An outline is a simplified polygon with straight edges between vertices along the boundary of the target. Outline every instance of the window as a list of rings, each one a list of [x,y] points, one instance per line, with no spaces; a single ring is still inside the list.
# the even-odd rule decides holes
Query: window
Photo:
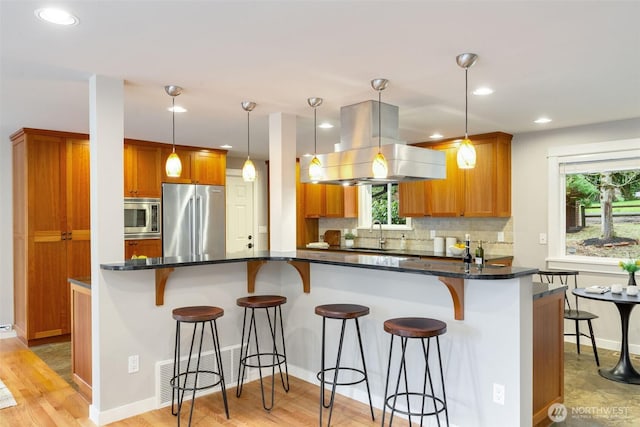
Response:
[[[640,247],[637,243],[640,235],[640,139],[560,147],[549,150],[549,268],[573,268],[586,271],[619,272],[618,261],[629,257],[640,258]]]
[[[411,219],[399,216],[398,183],[389,183],[387,184],[380,184],[364,185],[359,187],[359,213],[358,226],[362,228],[369,228],[374,220],[380,221],[385,229],[407,230],[411,228]]]

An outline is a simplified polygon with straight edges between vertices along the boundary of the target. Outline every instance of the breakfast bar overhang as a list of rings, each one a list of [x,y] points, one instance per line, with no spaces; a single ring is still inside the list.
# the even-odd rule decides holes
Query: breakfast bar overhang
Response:
[[[291,374],[314,384],[319,365],[320,327],[312,309],[319,304],[339,302],[365,304],[372,310],[362,323],[363,338],[369,349],[367,356],[374,406],[381,408],[388,343],[382,324],[387,318],[402,316],[423,316],[437,318],[447,323],[447,333],[442,340],[445,377],[452,425],[531,425],[532,399],[532,279],[535,269],[500,266],[488,266],[481,270],[472,265],[467,273],[461,263],[437,262],[426,259],[371,255],[326,253],[321,251],[297,251],[290,253],[261,253],[251,258],[199,259],[176,259],[154,258],[102,265],[103,294],[111,328],[122,328],[128,338],[124,342],[114,333],[100,335],[101,366],[112,364],[106,354],[112,350],[120,354],[140,354],[140,371],[136,379],[113,368],[119,387],[102,386],[100,410],[106,420],[123,406],[137,401],[146,410],[158,408],[155,366],[171,357],[173,323],[170,314],[172,308],[197,303],[225,307],[225,314],[220,323],[222,347],[232,353],[240,344],[240,313],[235,308],[235,299],[254,289],[258,294],[277,293],[286,296],[288,303],[283,309]],[[364,402],[367,394],[356,386],[340,390],[345,396]],[[505,386],[504,405],[493,402],[493,384]],[[161,290],[157,285],[155,270],[163,270]],[[128,324],[125,318],[133,313],[139,321],[134,325]],[[347,361],[356,354],[343,354]],[[163,305],[157,305],[160,292]]]

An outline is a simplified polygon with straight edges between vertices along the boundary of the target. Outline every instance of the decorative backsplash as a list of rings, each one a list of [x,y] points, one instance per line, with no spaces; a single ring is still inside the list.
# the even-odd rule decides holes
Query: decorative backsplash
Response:
[[[471,247],[473,251],[478,244],[478,241],[482,240],[485,253],[493,255],[513,255],[513,218],[434,218],[426,217],[424,218],[412,218],[411,230],[383,230],[383,236],[386,240],[386,248],[399,249],[402,235],[405,235],[407,250],[433,250],[434,240],[431,235],[431,231],[435,230],[435,237],[454,237],[463,242],[465,234],[470,234],[472,243]],[[343,237],[346,230],[350,231],[354,230],[357,236],[355,246],[376,247],[379,234],[377,227],[372,233],[368,228],[357,229],[357,219],[343,218],[320,218],[319,223],[319,236],[323,235],[325,231],[330,229],[341,230]]]

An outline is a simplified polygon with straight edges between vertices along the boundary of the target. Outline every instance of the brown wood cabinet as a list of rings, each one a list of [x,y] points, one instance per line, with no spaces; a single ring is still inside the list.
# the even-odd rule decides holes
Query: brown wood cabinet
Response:
[[[350,218],[357,217],[357,205],[358,201],[357,194],[357,187],[346,187],[338,185],[314,184],[302,184],[305,193],[304,204],[304,216],[307,218],[318,218],[322,217],[335,218]]]
[[[548,414],[548,409],[552,404],[564,402],[564,321],[563,317],[564,307],[564,292],[559,292],[533,300],[533,426],[547,426],[551,424]]]
[[[306,194],[305,187],[307,184],[300,183],[300,168],[299,161],[296,161],[296,234],[296,246],[299,248],[304,248],[308,242],[309,243],[318,241],[318,218],[307,218],[305,214],[306,208]]]
[[[13,146],[13,175],[14,307],[15,327],[18,337],[28,345],[67,338],[70,331],[70,313],[68,276],[88,276],[90,272],[89,155],[88,135],[24,128],[10,136]]]
[[[226,152],[222,150],[208,150],[185,147],[176,147],[176,152],[181,159],[182,167],[182,175],[178,178],[167,177],[164,167],[166,160],[172,151],[171,145],[162,149],[162,182],[185,183],[194,183],[206,185],[225,185],[226,179]]]
[[[91,288],[72,283],[70,286],[71,292],[71,325],[72,329],[71,338],[71,368],[73,381],[75,382],[81,395],[91,402],[92,398],[92,349],[91,340],[92,336],[91,329]]]
[[[133,240],[124,240],[125,255],[125,259],[130,259],[134,255],[138,256],[143,255],[149,257],[149,258],[162,256],[162,239],[133,239]]]
[[[125,139],[124,144],[124,193],[125,197],[148,197],[157,198],[161,196],[161,174],[164,166],[161,164],[162,156],[161,146],[141,141]]]
[[[474,169],[462,170],[457,167],[457,143],[455,138],[435,143],[429,142],[414,144],[417,146],[444,151],[446,155],[446,164],[447,178],[443,180],[433,180],[421,182],[403,183],[400,187],[400,213],[405,216],[419,216],[430,215],[436,217],[510,217],[511,210],[511,135],[499,132],[470,136],[477,153],[477,163]]]

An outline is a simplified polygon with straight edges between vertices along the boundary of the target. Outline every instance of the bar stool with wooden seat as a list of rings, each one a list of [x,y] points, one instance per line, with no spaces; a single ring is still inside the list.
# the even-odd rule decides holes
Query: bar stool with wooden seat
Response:
[[[278,367],[282,385],[285,392],[289,392],[289,382],[287,361],[281,307],[287,301],[286,297],[274,295],[262,295],[258,296],[250,296],[237,299],[237,306],[244,307],[243,326],[241,345],[241,351],[238,369],[238,379],[239,383],[236,392],[237,398],[241,396],[245,375],[246,367],[258,368],[261,387],[263,409],[268,411],[273,408],[275,391],[275,368]],[[272,352],[260,351],[255,310],[264,308],[268,322],[270,339],[272,343]],[[262,369],[272,367],[271,378],[271,400],[268,406],[265,398]],[[255,352],[249,354],[252,333],[254,337]],[[277,341],[278,323],[280,332],[280,349]],[[283,374],[282,367],[283,363],[285,367],[285,373]],[[271,361],[262,360],[270,356]],[[269,309],[273,309],[273,313],[269,313]],[[249,324],[247,329],[247,319]]]
[[[438,426],[440,426],[440,413],[444,411],[447,427],[449,423],[439,340],[439,336],[446,333],[446,323],[435,319],[416,317],[390,319],[384,322],[384,330],[391,334],[391,342],[389,352],[389,358],[385,386],[385,394],[383,410],[382,427],[384,423],[387,408],[392,409],[389,423],[390,427],[393,421],[394,413],[398,412],[408,416],[410,425],[412,415],[420,415],[420,425],[422,425],[424,416],[436,416]],[[425,369],[422,391],[409,391],[406,356],[406,350],[409,339],[420,339],[424,357]],[[436,340],[441,385],[441,396],[436,396],[429,366],[429,356],[432,337]],[[401,356],[395,388],[393,392],[389,394],[389,382],[394,340],[396,336],[400,337]],[[406,397],[406,411],[396,408],[397,397]],[[411,397],[418,397],[421,402],[419,411],[411,409]],[[404,375],[404,392],[400,391],[400,382]],[[429,386],[429,392],[427,392],[427,382]],[[413,377],[415,373],[408,374]],[[431,407],[425,409],[426,405]]]
[[[333,407],[335,396],[336,386],[341,385],[354,385],[365,381],[371,412],[372,420],[375,420],[363,348],[358,318],[369,314],[369,308],[365,306],[353,304],[328,304],[315,307],[315,314],[322,316],[322,342],[321,369],[316,376],[320,382],[320,408],[319,425],[323,427],[323,409],[329,409],[328,426],[330,426]],[[362,369],[341,366],[340,363],[345,331],[346,321],[350,319],[355,320],[358,342],[362,364]],[[325,368],[325,353],[326,319],[338,319],[342,320],[341,331],[337,353],[336,363],[334,367]],[[350,381],[345,379],[341,380],[339,377],[340,371],[345,371],[354,372],[362,377]],[[331,395],[328,405],[325,399],[325,384],[332,384]],[[326,378],[328,372],[333,372],[333,376],[329,379]]]
[[[189,425],[191,425],[196,392],[220,385],[226,415],[229,419],[229,414],[219,340],[216,319],[224,315],[224,310],[218,307],[208,306],[192,306],[173,309],[172,316],[176,321],[176,329],[174,353],[173,377],[170,381],[172,388],[172,414],[177,416],[179,427],[180,425],[180,415],[185,391],[189,390],[192,394],[192,399],[189,418]],[[215,356],[215,368],[201,369],[201,361],[204,333],[208,323],[211,334]],[[181,370],[182,364],[180,347],[181,343],[180,335],[182,323],[190,323],[194,324],[188,359],[186,361],[186,368]],[[193,351],[198,327],[200,328],[198,349],[195,369],[192,369],[194,355]]]

